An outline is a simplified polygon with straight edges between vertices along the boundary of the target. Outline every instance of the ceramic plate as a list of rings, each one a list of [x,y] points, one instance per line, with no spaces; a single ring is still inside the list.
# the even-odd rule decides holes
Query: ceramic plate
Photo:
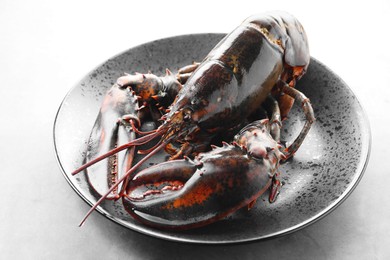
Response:
[[[311,100],[317,120],[300,149],[292,159],[280,167],[283,185],[281,192],[276,202],[272,204],[268,203],[266,194],[259,198],[254,208],[249,211],[242,209],[232,216],[206,227],[187,231],[162,231],[145,226],[135,221],[124,211],[120,200],[116,202],[107,201],[97,208],[101,214],[127,228],[156,237],[176,241],[215,244],[243,242],[268,238],[292,232],[311,224],[336,208],[355,188],[362,176],[368,161],[371,139],[368,121],[361,105],[351,90],[341,79],[325,66],[312,58],[307,73],[299,82],[297,88],[307,95]],[[221,34],[198,34],[180,36],[154,41],[131,49],[110,59],[90,72],[77,84],[71,89],[64,99],[58,111],[54,126],[54,140],[58,161],[65,178],[76,192],[89,204],[93,204],[97,199],[91,191],[83,174],[71,176],[71,172],[83,163],[90,131],[96,119],[103,96],[120,75],[126,72],[151,72],[163,76],[166,67],[176,72],[178,68],[196,61],[201,61],[212,47],[225,35]],[[304,124],[304,116],[298,106],[294,106],[288,120],[284,122],[282,136],[284,140],[293,140]]]

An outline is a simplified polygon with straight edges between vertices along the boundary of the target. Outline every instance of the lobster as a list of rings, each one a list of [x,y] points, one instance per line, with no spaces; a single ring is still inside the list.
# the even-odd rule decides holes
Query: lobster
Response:
[[[133,217],[150,226],[171,229],[187,229],[207,225],[227,216],[246,205],[250,209],[258,197],[270,188],[269,202],[274,202],[281,186],[279,178],[279,164],[294,155],[306,137],[315,118],[309,99],[302,93],[294,88],[297,82],[306,72],[310,59],[307,38],[302,26],[295,17],[281,11],[251,16],[218,43],[201,63],[195,63],[178,70],[176,77],[168,70],[163,78],[150,73],[121,76],[105,97],[99,114],[91,134],[92,145],[86,163],[72,173],[74,175],[90,167],[88,176],[100,175],[105,181],[90,179],[91,184],[99,194],[103,194],[82,220],[80,226],[104,199],[121,199],[126,209]],[[280,133],[283,119],[287,116],[295,100],[299,102],[307,120],[301,131],[292,143],[286,147],[281,144]],[[169,161],[138,171],[142,164],[156,154],[164,151],[170,155]],[[154,129],[145,132],[141,129],[145,118],[152,118],[156,123]],[[146,155],[133,166],[136,147],[152,146],[138,152]],[[263,106],[272,117],[258,121]],[[221,148],[214,145],[216,140],[223,140]],[[106,158],[105,163],[96,163]]]

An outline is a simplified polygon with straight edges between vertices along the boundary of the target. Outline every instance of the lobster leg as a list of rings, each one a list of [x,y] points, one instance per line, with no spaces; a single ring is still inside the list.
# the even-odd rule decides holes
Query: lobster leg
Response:
[[[315,119],[314,112],[309,99],[302,93],[296,89],[291,87],[287,84],[282,84],[280,88],[282,92],[290,96],[299,102],[300,102],[302,108],[306,118],[306,121],[304,126],[300,133],[290,146],[287,147],[284,152],[287,159],[295,154],[295,153],[299,148],[309,131],[312,124],[314,123]]]
[[[187,80],[198,67],[201,64],[197,62],[193,62],[193,64],[185,66],[179,69],[177,75],[176,74],[177,79],[181,84],[185,84]]]
[[[273,98],[272,95],[269,95],[268,98],[270,100],[271,104],[271,109],[272,113],[270,121],[270,133],[273,138],[276,142],[280,142],[280,131],[282,126],[281,115],[278,101]]]

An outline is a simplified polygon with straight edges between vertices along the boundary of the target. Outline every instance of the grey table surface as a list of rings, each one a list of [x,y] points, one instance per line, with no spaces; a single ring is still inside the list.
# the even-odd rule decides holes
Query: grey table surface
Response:
[[[0,117],[2,121],[0,131],[1,184],[0,193],[0,258],[51,259],[199,259],[258,259],[262,258],[301,259],[390,259],[390,224],[389,191],[390,175],[387,167],[389,139],[389,117],[387,113],[390,103],[390,55],[388,51],[390,15],[390,2],[378,0],[346,3],[339,1],[328,1],[322,5],[314,2],[288,1],[250,1],[214,3],[205,0],[193,4],[176,1],[151,1],[143,2],[117,1],[109,3],[98,1],[17,1],[0,1]],[[119,226],[99,214],[93,214],[81,229],[77,224],[89,208],[71,188],[63,177],[55,157],[52,132],[55,115],[64,96],[79,79],[92,69],[114,55],[137,45],[157,39],[183,34],[213,32],[229,32],[250,14],[275,9],[287,11],[295,15],[304,25],[310,40],[311,55],[325,64],[346,81],[363,105],[370,121],[372,133],[372,147],[370,161],[363,178],[349,198],[334,211],[314,224],[291,234],[263,241],[233,245],[211,246],[177,243],[146,236]]]

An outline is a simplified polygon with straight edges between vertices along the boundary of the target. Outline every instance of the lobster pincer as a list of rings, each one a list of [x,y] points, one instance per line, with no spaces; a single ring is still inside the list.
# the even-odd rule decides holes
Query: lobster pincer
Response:
[[[132,216],[144,223],[151,226],[167,229],[188,229],[202,226],[212,223],[229,215],[241,208],[247,206],[251,207],[256,199],[268,189],[279,182],[274,181],[277,176],[279,162],[284,156],[279,150],[280,146],[269,133],[270,125],[268,119],[254,122],[246,127],[235,137],[235,141],[231,144],[224,143],[221,147],[214,146],[211,151],[199,154],[194,160],[187,158],[180,160],[168,161],[141,171],[129,182],[127,193],[123,198],[124,206]],[[271,190],[277,190],[279,187],[272,187]],[[276,196],[270,192],[271,196]]]

